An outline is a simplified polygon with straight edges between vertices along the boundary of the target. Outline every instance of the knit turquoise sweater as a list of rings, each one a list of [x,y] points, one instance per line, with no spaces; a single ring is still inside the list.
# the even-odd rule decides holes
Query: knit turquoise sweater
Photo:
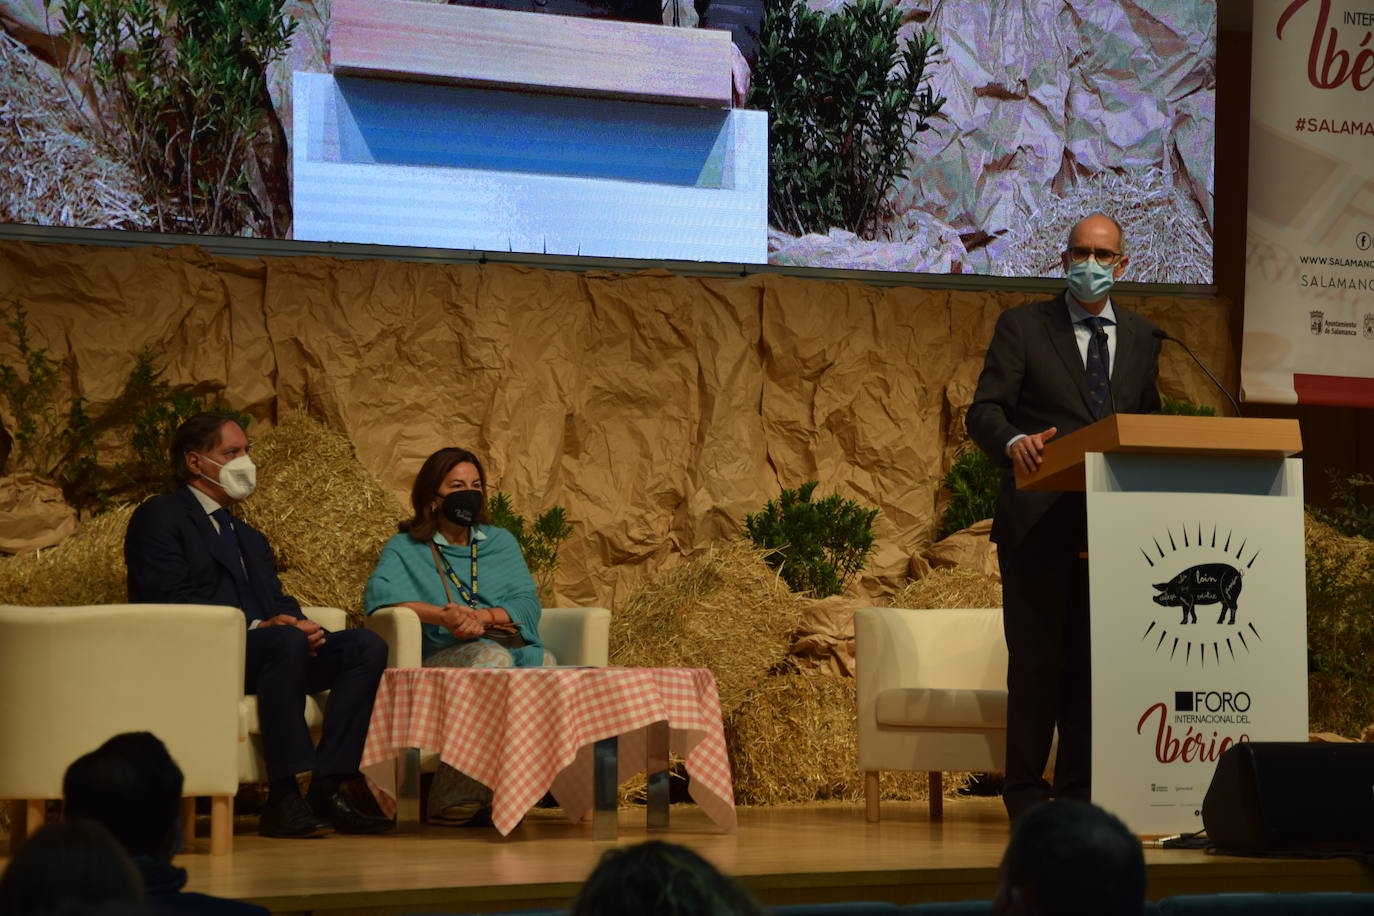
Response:
[[[514,536],[501,527],[482,525],[473,528],[478,564],[477,607],[504,607],[528,645],[512,652],[516,666],[541,666],[545,655],[538,633],[540,607],[537,591]],[[448,602],[442,578],[436,567],[427,542],[417,541],[404,532],[389,538],[365,589],[365,609],[369,615],[381,607],[415,601],[443,606]],[[440,533],[433,540],[463,584],[472,589],[470,547],[449,544]],[[436,624],[422,624],[422,655],[426,657],[461,641]],[[456,602],[462,600],[450,584]]]

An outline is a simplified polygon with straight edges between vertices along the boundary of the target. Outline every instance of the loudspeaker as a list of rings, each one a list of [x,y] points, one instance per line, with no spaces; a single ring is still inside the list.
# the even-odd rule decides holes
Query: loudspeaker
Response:
[[[1374,744],[1340,744],[1293,742],[1244,742],[1233,745],[1220,757],[1203,803],[1203,823],[1212,844],[1220,851],[1231,853],[1334,853],[1374,851]]]

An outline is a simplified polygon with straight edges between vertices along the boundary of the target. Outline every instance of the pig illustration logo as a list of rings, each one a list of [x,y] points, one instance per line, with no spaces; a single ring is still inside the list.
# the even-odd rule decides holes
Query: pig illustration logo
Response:
[[[1160,576],[1173,575],[1166,581],[1153,583],[1151,598],[1159,608],[1181,608],[1181,618],[1177,625],[1152,613],[1140,640],[1158,654],[1190,664],[1219,666],[1237,659],[1238,653],[1253,652],[1262,639],[1255,613],[1263,617],[1264,597],[1251,590],[1248,611],[1240,625],[1236,625],[1243,578],[1254,568],[1262,550],[1241,533],[1212,524],[1205,528],[1199,521],[1166,528],[1138,546],[1140,558],[1152,573],[1141,581],[1145,584]],[[1196,608],[1200,605],[1220,605],[1215,628],[1208,623],[1198,627]],[[1191,562],[1178,574],[1170,572]]]
[[[1152,585],[1158,593],[1152,596],[1154,602],[1162,606],[1182,608],[1181,625],[1197,622],[1195,605],[1221,604],[1221,613],[1216,623],[1234,625],[1243,575],[1240,569],[1225,563],[1205,563],[1185,569],[1169,581]]]

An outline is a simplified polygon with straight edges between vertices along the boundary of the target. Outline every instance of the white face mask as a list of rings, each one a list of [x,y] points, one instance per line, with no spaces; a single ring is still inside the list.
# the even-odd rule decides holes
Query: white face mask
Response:
[[[249,497],[255,491],[257,468],[247,454],[241,455],[224,464],[217,462],[205,455],[200,454],[201,457],[220,468],[221,472],[218,482],[203,474],[199,475],[208,481],[218,484],[232,500],[241,501]]]

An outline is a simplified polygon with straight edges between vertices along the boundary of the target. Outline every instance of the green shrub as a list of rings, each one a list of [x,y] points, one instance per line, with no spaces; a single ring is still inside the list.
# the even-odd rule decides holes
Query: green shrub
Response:
[[[770,500],[760,512],[746,516],[746,532],[754,545],[769,552],[767,562],[776,569],[792,591],[820,598],[840,593],[851,579],[860,571],[873,551],[875,540],[873,525],[879,513],[879,509],[865,509],[852,500],[842,499],[837,493],[812,503],[812,496],[819,482],[810,480],[795,491],[784,489],[777,500]]]
[[[26,309],[16,301],[5,326],[11,332],[23,369],[0,363],[0,389],[14,416],[15,429],[10,433],[12,445],[8,454],[0,453],[0,473],[29,472],[60,485],[67,502],[80,509],[103,509],[108,503],[109,495],[104,473],[98,466],[96,458],[96,422],[86,411],[87,401],[80,396],[58,399],[59,368],[44,348],[34,346],[30,338]]]
[[[14,415],[13,446],[8,457],[0,453],[0,474],[26,470],[59,484],[68,503],[79,510],[103,511],[116,498],[134,502],[177,485],[168,453],[173,432],[185,419],[208,409],[223,410],[247,429],[251,417],[219,405],[207,405],[204,398],[185,388],[175,388],[160,377],[151,347],[137,354],[121,396],[97,415],[88,414],[88,402],[81,396],[58,399],[58,368],[45,349],[32,346],[25,309],[16,302],[12,316],[6,322],[23,365],[23,371],[0,363],[0,390]],[[130,443],[133,458],[112,464],[102,463],[97,440],[101,434]]]
[[[929,89],[927,69],[939,56],[934,38],[922,29],[900,42],[901,12],[879,0],[859,0],[830,15],[810,10],[802,0],[767,0],[749,105],[769,110],[769,213],[771,224],[795,236],[839,226],[871,240],[890,207],[888,195],[896,181],[906,176],[908,147],[916,133],[929,129],[928,119],[938,114],[945,101]]]
[[[1360,473],[1342,480],[1335,471],[1328,471],[1328,477],[1332,485],[1332,495],[1337,504],[1334,508],[1311,508],[1312,514],[1344,535],[1374,540],[1374,504],[1362,502],[1360,496],[1362,489],[1368,487],[1370,495],[1374,497],[1374,477]]]
[[[1306,580],[1308,636],[1310,729],[1357,737],[1374,721],[1374,613],[1374,546],[1369,541],[1342,535],[1309,518],[1306,541]]]
[[[63,0],[60,8],[66,24],[65,38],[84,51],[67,62],[69,67],[85,66],[115,121],[106,127],[112,142],[130,159],[156,212],[161,230],[216,234],[286,235],[277,210],[288,203],[265,207],[254,195],[251,183],[285,187],[285,140],[267,91],[266,68],[285,54],[297,23],[283,13],[284,0]],[[255,158],[255,143],[263,130],[270,131],[280,165],[266,175]]]
[[[54,472],[58,461],[59,435],[59,420],[54,399],[58,382],[58,369],[49,356],[46,348],[33,346],[29,334],[26,308],[17,301],[13,303],[13,313],[4,324],[13,335],[21,366],[17,368],[0,362],[0,388],[14,417],[15,429],[8,431],[13,441],[11,452],[0,466],[0,472],[12,473],[16,470],[27,470],[49,479]]]
[[[100,468],[97,460],[96,425],[94,420],[86,411],[86,400],[81,397],[71,397],[65,425],[58,437],[64,457],[55,474],[56,481],[62,489],[67,502],[73,506],[98,512],[108,508],[111,498],[106,472]]]
[[[554,505],[537,517],[532,527],[528,528],[525,518],[514,511],[513,505],[507,494],[497,491],[486,506],[492,523],[509,531],[515,536],[531,573],[535,580],[541,600],[549,600],[552,596],[553,579],[556,571],[560,546],[572,533],[572,526],[567,522],[564,507]]]
[[[1167,395],[1163,395],[1161,413],[1168,415],[1199,416],[1216,416],[1216,410],[1209,406],[1199,405],[1185,399],[1177,399]]]
[[[940,536],[943,538],[993,516],[1002,477],[1002,470],[979,448],[970,446],[959,455],[941,482],[952,497],[945,514]]]
[[[130,443],[134,457],[116,467],[116,474],[122,494],[133,501],[176,487],[177,479],[170,457],[170,445],[174,432],[184,421],[209,409],[229,413],[246,431],[251,421],[251,416],[216,403],[207,406],[205,399],[186,388],[174,388],[161,377],[161,370],[154,365],[155,354],[151,348],[145,347],[137,356],[120,398],[110,409],[109,415],[112,422],[130,427]]]

